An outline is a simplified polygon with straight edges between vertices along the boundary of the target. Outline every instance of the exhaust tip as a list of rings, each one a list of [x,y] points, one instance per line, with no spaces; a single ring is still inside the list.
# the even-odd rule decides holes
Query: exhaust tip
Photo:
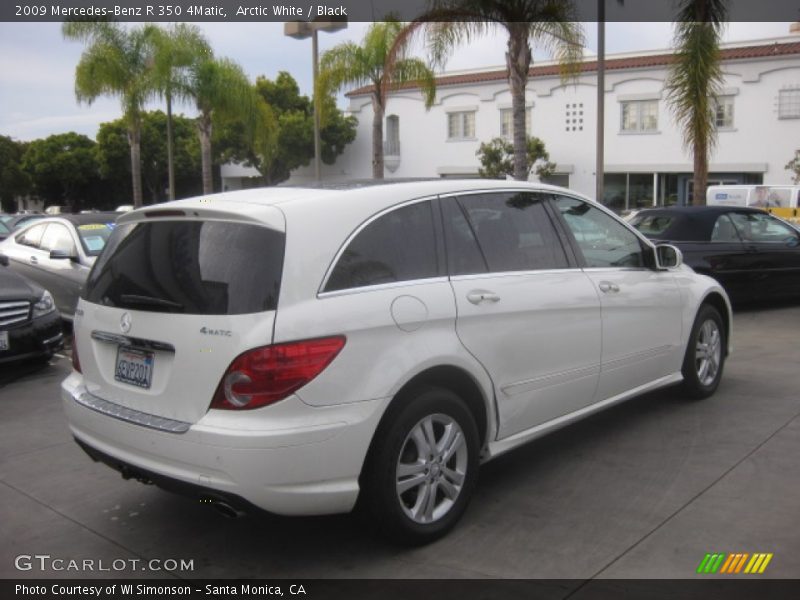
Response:
[[[244,515],[244,511],[238,509],[223,501],[216,500],[212,502],[212,506],[221,514],[227,518],[233,519],[238,518]]]

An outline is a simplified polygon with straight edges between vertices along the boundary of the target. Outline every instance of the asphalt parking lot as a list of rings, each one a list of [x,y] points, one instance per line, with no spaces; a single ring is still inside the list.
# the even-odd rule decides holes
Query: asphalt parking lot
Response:
[[[264,514],[229,520],[208,506],[121,478],[107,467],[93,463],[72,441],[62,414],[57,387],[70,368],[67,358],[56,358],[47,367],[5,366],[0,376],[0,578],[43,577],[324,578],[692,578],[706,552],[774,553],[763,578],[800,578],[800,353],[797,338],[800,327],[800,306],[749,309],[735,315],[734,349],[717,395],[701,402],[688,401],[674,388],[644,396],[579,423],[484,466],[472,505],[460,525],[446,538],[422,549],[390,547],[366,531],[356,517],[281,518]],[[120,572],[16,570],[14,558],[22,554],[83,560],[158,559],[193,560],[192,571],[168,573],[127,568]]]

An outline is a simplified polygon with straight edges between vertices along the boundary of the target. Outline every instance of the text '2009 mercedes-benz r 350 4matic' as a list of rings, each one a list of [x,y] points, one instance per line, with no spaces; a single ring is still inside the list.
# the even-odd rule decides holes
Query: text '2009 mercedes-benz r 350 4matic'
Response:
[[[64,406],[74,438],[93,457],[132,477],[218,503],[223,510],[261,509],[286,516],[348,512],[358,504],[394,539],[421,544],[445,534],[463,513],[475,486],[479,464],[594,411],[659,387],[682,382],[686,395],[700,398],[712,394],[719,384],[730,338],[731,314],[726,294],[715,281],[682,265],[680,252],[672,246],[655,246],[603,207],[565,189],[525,183],[450,180],[373,185],[256,189],[149,206],[122,216],[87,281],[75,315],[73,371],[62,385]]]

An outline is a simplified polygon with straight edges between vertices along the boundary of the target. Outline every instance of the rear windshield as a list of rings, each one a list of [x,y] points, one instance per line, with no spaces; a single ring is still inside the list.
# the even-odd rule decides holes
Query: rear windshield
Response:
[[[646,236],[651,237],[656,237],[667,231],[674,221],[674,217],[662,215],[642,215],[640,214],[635,216],[630,220],[630,224]]]
[[[115,226],[112,220],[108,222],[80,224],[76,226],[81,242],[87,255],[92,256],[99,256],[108,240]]]
[[[276,310],[283,262],[285,234],[261,226],[215,221],[164,221],[118,225],[108,241],[105,250],[92,269],[83,293],[84,299],[95,304],[148,311],[208,315],[231,315]]]

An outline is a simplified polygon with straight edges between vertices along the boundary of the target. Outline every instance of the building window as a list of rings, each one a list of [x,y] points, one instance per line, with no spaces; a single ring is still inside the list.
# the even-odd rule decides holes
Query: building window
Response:
[[[624,132],[656,132],[658,127],[658,100],[647,100],[645,101],[627,101],[621,103],[622,116],[621,129]]]
[[[399,117],[396,115],[391,115],[386,118],[386,137],[384,141],[384,154],[388,156],[400,156],[399,125]]]
[[[583,103],[567,103],[565,113],[565,131],[582,131],[584,119]]]
[[[800,88],[794,89],[779,90],[778,105],[778,113],[779,119],[791,119],[800,118]]]
[[[509,138],[513,138],[513,109],[509,108],[501,109],[501,133],[503,137]],[[530,137],[531,127],[531,109],[526,107],[525,114],[525,126],[526,134]]]
[[[448,113],[448,140],[475,139],[475,111],[464,111],[462,112],[454,112]]]
[[[733,96],[723,96],[716,99],[713,104],[713,108],[715,117],[715,124],[718,129],[728,129],[733,128],[734,108]]]

